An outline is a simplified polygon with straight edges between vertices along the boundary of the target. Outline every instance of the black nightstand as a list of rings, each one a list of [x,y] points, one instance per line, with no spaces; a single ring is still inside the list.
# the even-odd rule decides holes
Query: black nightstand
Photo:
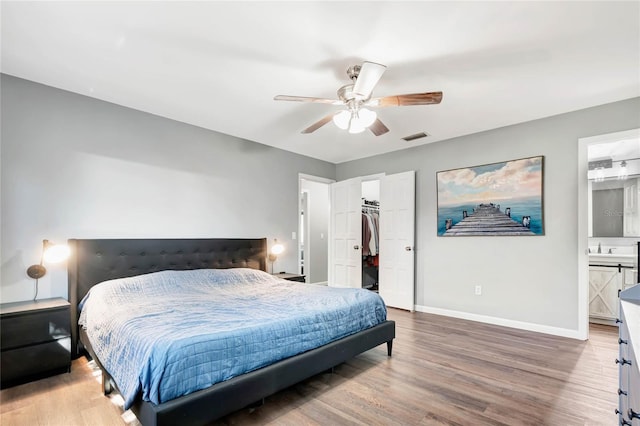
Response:
[[[7,303],[0,305],[0,387],[4,388],[62,372],[69,372],[71,364],[70,343],[70,303],[62,298],[53,298],[34,301]]]
[[[271,275],[287,280],[299,282],[305,282],[305,275],[300,274],[288,273],[275,273]]]

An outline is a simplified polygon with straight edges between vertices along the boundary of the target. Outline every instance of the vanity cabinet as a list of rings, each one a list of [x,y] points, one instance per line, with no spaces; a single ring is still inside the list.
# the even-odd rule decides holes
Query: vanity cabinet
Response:
[[[633,286],[637,284],[638,282],[638,270],[634,268],[635,269],[624,269],[623,271],[624,275],[623,280],[623,290],[624,290]]]
[[[589,315],[594,318],[608,320],[615,320],[618,316],[619,294],[623,287],[624,270],[620,268],[611,266],[589,266]]]
[[[640,351],[640,284],[621,292],[620,301],[619,336],[619,353],[616,361],[619,371],[618,406],[616,411],[620,425],[627,425],[640,426],[640,369],[638,364]]]

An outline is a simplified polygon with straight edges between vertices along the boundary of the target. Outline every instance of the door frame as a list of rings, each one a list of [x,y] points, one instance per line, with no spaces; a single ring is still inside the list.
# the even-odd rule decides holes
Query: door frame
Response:
[[[306,180],[329,185],[336,182],[334,179],[332,179],[306,174],[302,173],[298,173],[298,183],[297,224],[298,233],[297,244],[297,261],[296,265],[298,274],[301,272],[300,266],[302,259],[302,250],[300,236],[302,231],[300,217],[302,209],[301,205],[303,200],[302,193],[302,181]],[[310,266],[310,261],[309,252],[305,250],[304,258],[306,270],[308,271]],[[329,236],[329,227],[328,225],[325,235]],[[308,218],[306,218],[306,223],[308,223]],[[304,236],[308,239],[308,234]],[[329,201],[329,210],[330,208],[330,199]]]
[[[584,340],[589,339],[589,270],[588,247],[589,230],[588,209],[588,191],[589,187],[588,176],[588,145],[607,142],[635,137],[640,137],[640,129],[622,131],[580,138],[578,140],[578,209],[577,261],[578,271],[578,338]]]

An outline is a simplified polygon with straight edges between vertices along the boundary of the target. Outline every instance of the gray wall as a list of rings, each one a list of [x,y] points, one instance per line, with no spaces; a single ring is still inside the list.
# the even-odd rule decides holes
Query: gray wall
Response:
[[[467,314],[478,317],[496,318],[560,329],[578,330],[577,206],[578,202],[578,138],[640,127],[640,97],[624,101],[444,141],[337,165],[336,174],[337,180],[383,172],[388,173],[416,170],[416,300],[418,309]],[[436,172],[533,156],[544,155],[544,203],[545,235],[533,237],[468,237],[446,238],[436,236]],[[483,296],[474,296],[474,285],[483,285]]]
[[[297,271],[297,241],[291,241],[292,233],[298,230],[298,173],[334,178],[335,165],[182,123],[8,76],[1,75],[2,134],[1,159],[1,266],[0,301],[5,302],[33,298],[33,281],[26,276],[25,269],[40,259],[41,243],[44,238],[64,242],[67,238],[258,237],[276,238],[286,246],[286,253],[278,258],[278,270]],[[52,265],[40,284],[39,298],[67,295],[65,265]]]
[[[63,242],[66,238],[167,237],[265,237],[283,242],[288,250],[278,260],[278,269],[296,271],[296,242],[291,240],[291,232],[298,230],[298,173],[341,179],[416,169],[416,302],[418,307],[497,318],[564,329],[577,329],[578,292],[577,237],[577,169],[578,138],[640,127],[640,98],[620,102],[342,164],[335,165],[16,78],[2,75],[0,83],[2,88],[1,193],[1,270],[0,302],[30,299],[33,295],[33,281],[26,277],[25,268],[39,261],[42,238]],[[436,171],[489,163],[544,154],[545,158],[544,189],[545,235],[540,237],[436,238]],[[52,265],[40,284],[40,297],[66,296],[66,268]],[[473,296],[474,285],[483,285],[483,296]]]

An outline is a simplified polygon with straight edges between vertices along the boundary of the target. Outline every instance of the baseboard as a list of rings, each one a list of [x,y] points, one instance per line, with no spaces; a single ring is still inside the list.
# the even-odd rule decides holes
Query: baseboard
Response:
[[[416,311],[457,318],[496,325],[518,329],[548,334],[563,337],[571,338],[579,340],[586,340],[586,336],[581,336],[578,330],[568,329],[549,326],[489,316],[471,313],[418,305],[414,305]]]
[[[604,325],[617,326],[617,323],[614,321],[616,320],[608,319],[603,319],[592,317],[590,317],[589,320],[590,323],[594,323]]]

